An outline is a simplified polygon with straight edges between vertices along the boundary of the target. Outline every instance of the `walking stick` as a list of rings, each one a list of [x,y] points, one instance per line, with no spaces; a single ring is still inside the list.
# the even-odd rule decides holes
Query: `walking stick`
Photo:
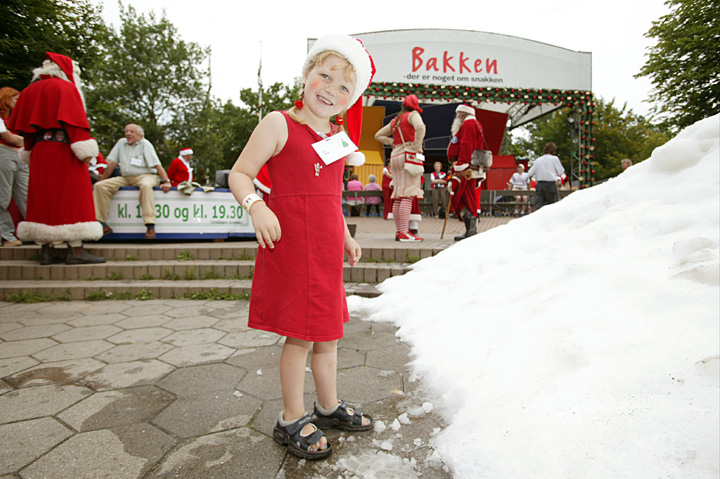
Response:
[[[450,212],[450,200],[448,197],[448,205],[446,209],[446,213],[443,226],[441,235],[441,239],[445,238],[444,237],[444,234],[446,227],[448,219]]]

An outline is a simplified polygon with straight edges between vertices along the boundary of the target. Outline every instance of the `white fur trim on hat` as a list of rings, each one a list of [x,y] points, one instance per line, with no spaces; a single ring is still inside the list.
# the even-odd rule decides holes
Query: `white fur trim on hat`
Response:
[[[460,104],[456,109],[456,113],[461,112],[474,116],[476,115],[475,109],[467,105],[463,104]]]
[[[346,159],[346,163],[351,166],[360,166],[364,165],[366,158],[364,154],[360,152],[356,151],[351,153],[347,155]]]
[[[42,223],[23,221],[17,226],[17,237],[25,241],[34,241],[43,244],[59,241],[67,242],[89,240],[99,240],[103,235],[103,227],[99,222],[93,221],[62,225],[47,225]]]
[[[189,148],[184,148],[186,149],[181,149],[179,155],[182,156],[186,155],[190,155],[194,154],[193,150]]]
[[[25,150],[23,146],[18,152],[19,157],[22,163],[28,165],[30,164],[31,152],[32,151]]]
[[[83,160],[87,158],[94,158],[98,156],[99,152],[99,148],[96,140],[92,139],[88,139],[90,140],[78,141],[71,144],[71,148],[73,152],[78,159]]]
[[[356,76],[356,80],[352,94],[348,105],[354,105],[369,85],[371,78],[372,66],[368,53],[362,44],[357,40],[351,37],[344,35],[328,35],[317,40],[309,51],[303,66],[303,72],[305,72],[311,60],[321,53],[327,51],[335,52],[343,56],[353,66]]]

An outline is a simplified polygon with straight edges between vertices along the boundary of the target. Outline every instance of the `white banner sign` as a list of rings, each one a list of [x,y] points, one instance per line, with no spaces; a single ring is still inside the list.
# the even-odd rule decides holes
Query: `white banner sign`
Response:
[[[401,30],[355,34],[351,36],[361,40],[374,59],[377,71],[374,82],[407,83],[482,87],[581,90],[592,90],[591,53],[575,51],[518,37],[476,31],[424,29],[420,30]],[[315,41],[308,40],[308,50]]]
[[[254,234],[251,218],[236,200],[230,191],[214,191],[206,193],[197,188],[191,196],[186,196],[175,190],[165,193],[159,190],[154,190],[156,221],[155,229],[158,234],[176,234],[233,233],[245,233]],[[142,210],[139,202],[137,189],[126,189],[122,188],[112,199],[109,212],[108,223],[115,233],[144,233],[146,229],[142,217]]]

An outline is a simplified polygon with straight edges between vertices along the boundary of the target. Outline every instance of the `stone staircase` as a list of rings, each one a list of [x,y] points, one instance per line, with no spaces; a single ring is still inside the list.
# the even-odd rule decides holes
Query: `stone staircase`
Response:
[[[250,294],[257,242],[189,242],[184,243],[122,244],[89,243],[84,246],[92,254],[106,257],[107,263],[95,265],[60,265],[44,266],[39,264],[40,246],[0,247],[0,301],[19,301],[57,299],[142,299],[165,298],[218,299],[243,298]],[[388,247],[363,248],[363,261],[352,268],[345,264],[344,275],[346,293],[370,297],[379,295],[375,285],[392,276],[401,275],[408,271],[410,263],[437,253],[437,249]]]

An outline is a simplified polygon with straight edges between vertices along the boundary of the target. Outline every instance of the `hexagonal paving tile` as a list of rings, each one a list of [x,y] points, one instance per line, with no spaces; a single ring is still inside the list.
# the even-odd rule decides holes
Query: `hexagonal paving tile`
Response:
[[[203,328],[176,332],[164,339],[163,342],[169,343],[178,346],[183,346],[216,342],[228,333],[211,328]]]
[[[154,360],[142,360],[130,362],[109,365],[98,371],[86,377],[83,382],[94,389],[99,391],[152,384],[165,376],[176,368],[160,361]]]
[[[157,314],[145,315],[128,318],[114,323],[115,326],[125,329],[132,329],[156,327],[162,326],[172,320],[170,317]]]
[[[40,363],[39,362],[30,357],[24,356],[4,359],[0,359],[0,377],[4,377],[18,373],[36,365]]]
[[[410,352],[410,347],[405,343],[398,343],[390,347],[384,349],[371,351],[367,352],[367,366],[371,366],[383,369],[390,369],[402,373],[410,370],[408,356]]]
[[[123,311],[123,315],[124,314],[129,317],[134,318],[141,316],[160,315],[165,313],[173,309],[173,307],[163,303],[159,303],[153,304],[148,302],[148,303],[143,302],[142,306],[136,306],[129,309]]]
[[[230,390],[212,392],[197,396],[182,397],[176,400],[154,419],[152,423],[181,437],[185,438],[233,429],[247,425],[254,414],[262,403],[259,399],[246,395],[238,397]],[[191,417],[191,421],[184,419]]]
[[[186,367],[173,372],[158,383],[158,386],[175,394],[180,397],[193,396],[210,392],[231,390],[243,378],[247,371],[227,364],[217,363],[213,364]]]
[[[77,479],[93,479],[98,477],[98,471],[102,471],[103,477],[123,479],[138,478],[146,465],[147,459],[129,454],[125,450],[123,444],[117,436],[109,430],[102,430],[77,434],[23,470],[23,477],[27,479],[41,479],[57,476],[58,471],[62,471],[63,477]],[[102,454],[97,453],[102,450]]]
[[[281,337],[276,334],[258,330],[247,330],[249,331],[229,333],[222,338],[219,342],[237,349],[244,349],[277,344]]]
[[[280,358],[282,351],[282,347],[276,345],[239,350],[225,361],[228,363],[248,370],[254,372],[259,369],[271,368],[279,365]]]
[[[158,341],[168,336],[174,332],[170,329],[159,327],[145,327],[147,328],[142,328],[125,331],[123,331],[105,339],[115,344],[134,343],[143,343],[147,342]]]
[[[0,396],[0,423],[4,423],[53,415],[79,401],[93,392],[87,388],[74,385],[52,385],[33,388],[16,389]]]
[[[220,320],[209,316],[192,316],[190,317],[176,318],[164,324],[164,327],[177,331],[195,329],[210,328]]]
[[[277,476],[277,465],[281,464],[286,453],[286,449],[280,447],[270,438],[246,428],[238,428],[230,431],[206,435],[188,441],[166,456],[160,464],[152,470],[146,479],[157,479],[170,477],[187,478],[241,479],[273,478]],[[252,467],[248,467],[248,458],[251,458]]]
[[[98,429],[105,429],[123,425],[147,422],[175,400],[174,395],[152,386],[142,386],[144,387],[131,388],[97,393],[85,399],[58,415],[58,418],[68,424],[76,430],[81,432]]]
[[[67,322],[75,327],[97,326],[102,325],[112,324],[127,318],[127,315],[116,313],[111,313],[107,314],[103,314],[81,315]],[[95,312],[94,308],[92,312]]]
[[[366,367],[357,367],[344,370],[338,373],[337,387],[339,396],[349,402],[361,404],[386,398],[392,396],[394,390],[403,390],[403,381],[402,374],[394,371],[390,371]]]
[[[103,339],[118,333],[121,329],[111,325],[102,325],[98,326],[80,327],[54,335],[53,339],[60,342],[65,343],[83,341],[87,341]]]
[[[256,371],[251,371],[237,384],[236,388],[253,396],[266,400],[281,398],[282,394],[279,375],[279,367],[269,368],[260,370],[261,374]],[[305,393],[311,393],[315,392],[315,387],[313,378],[310,372],[305,372],[304,389]]]
[[[0,474],[15,472],[39,457],[70,436],[73,432],[53,418],[43,418],[25,421],[0,426]]]
[[[157,358],[173,349],[172,345],[159,342],[125,344],[116,346],[96,356],[99,359],[108,363],[118,363]]]
[[[46,363],[41,364],[9,377],[5,377],[6,382],[16,388],[29,387],[52,384],[62,384],[75,383],[83,377],[103,367],[105,364],[95,359],[89,358],[84,358],[65,361]]]
[[[9,358],[32,355],[57,345],[57,342],[47,338],[40,338],[36,339],[22,340],[0,343],[0,359],[4,359]]]
[[[166,315],[175,318],[196,317],[205,315],[209,312],[208,308],[193,303],[192,305],[188,305],[183,307],[182,305],[174,305],[173,309],[167,312]]]
[[[47,338],[65,331],[71,328],[64,324],[49,324],[51,325],[33,326],[21,326],[20,328],[16,328],[4,333],[0,334],[0,339],[7,341],[11,341],[31,339],[42,338]]]
[[[238,332],[247,331],[251,328],[248,327],[248,320],[247,316],[245,316],[240,318],[222,319],[215,324],[212,328],[227,332]],[[210,316],[216,317],[211,312]]]
[[[97,340],[93,341],[85,341],[60,344],[33,354],[36,359],[44,362],[59,361],[91,357],[101,353],[113,347],[113,344],[102,340]]]
[[[235,352],[235,349],[218,344],[201,344],[179,347],[177,347],[160,357],[164,361],[179,367],[205,363],[222,361],[226,359]]]

